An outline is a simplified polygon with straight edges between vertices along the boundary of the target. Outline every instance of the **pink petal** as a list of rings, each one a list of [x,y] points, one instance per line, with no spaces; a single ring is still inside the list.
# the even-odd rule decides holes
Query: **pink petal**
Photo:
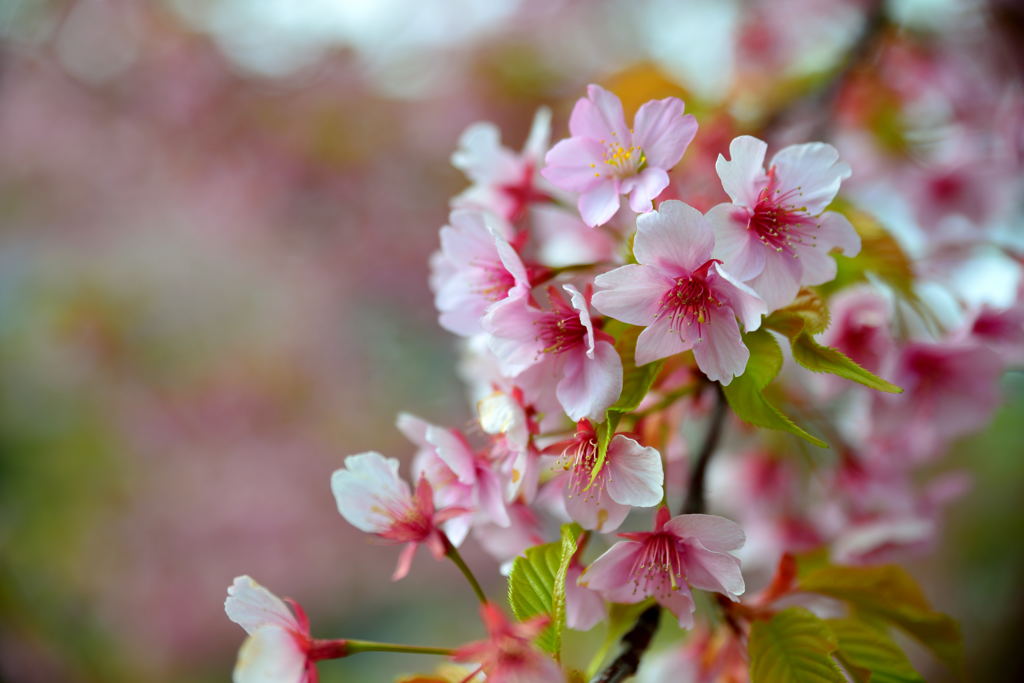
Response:
[[[822,212],[835,197],[842,181],[851,175],[851,169],[845,162],[839,162],[839,153],[832,145],[819,142],[788,146],[780,150],[773,158],[770,165],[774,168],[779,190],[784,194],[790,191],[798,193],[792,202],[794,205],[803,206],[809,214],[816,215]]]
[[[427,441],[434,447],[438,456],[452,471],[457,477],[459,482],[470,485],[476,483],[476,475],[475,456],[463,439],[452,430],[431,425],[427,428],[426,437]]]
[[[609,601],[623,603],[632,603],[639,602],[648,596],[636,589],[635,578],[632,573],[633,567],[642,548],[642,544],[632,541],[620,541],[595,560],[584,572],[578,583],[583,586],[599,592]]]
[[[579,494],[566,494],[565,507],[571,519],[585,529],[598,531],[604,533],[609,533],[618,528],[628,515],[631,507],[619,503],[610,498],[605,490],[596,489],[596,485],[592,490]]]
[[[543,356],[543,343],[537,333],[537,323],[543,317],[544,312],[528,304],[528,298],[523,290],[492,306],[483,321],[482,327],[489,335],[488,346],[498,361],[503,373],[510,377],[515,377],[539,361]]]
[[[596,227],[602,225],[612,218],[620,207],[620,203],[618,181],[608,176],[601,178],[599,182],[582,193],[578,200],[577,207],[584,222],[591,227]]]
[[[684,560],[686,576],[686,581],[695,588],[722,593],[735,600],[746,589],[738,559],[728,554],[710,551],[697,544],[687,544]]]
[[[714,245],[714,233],[702,214],[694,208],[678,200],[669,200],[661,203],[657,210],[638,217],[633,250],[639,264],[656,266],[673,275],[688,274],[703,265],[711,256]]]
[[[641,147],[649,165],[667,170],[673,167],[681,158],[697,132],[698,126],[694,116],[684,114],[685,105],[679,98],[670,97],[661,100],[649,101],[640,107],[634,120],[634,143]]]
[[[720,382],[724,385],[728,385],[734,377],[743,374],[749,357],[749,351],[742,341],[738,325],[731,308],[717,308],[709,311],[709,320],[703,327],[704,337],[693,346],[694,357],[700,370],[711,380]]]
[[[515,155],[501,145],[499,129],[491,122],[479,122],[470,125],[460,137],[457,149],[452,155],[451,160],[452,165],[461,170],[476,183],[486,184],[513,178],[522,164]]]
[[[545,165],[541,172],[542,176],[557,187],[572,192],[581,193],[606,180],[608,176],[600,177],[599,170],[604,163],[605,146],[593,139],[582,137],[572,137],[559,142],[545,155]]]
[[[592,322],[586,297],[575,287],[570,284],[565,284],[562,289],[570,295],[570,302],[572,306],[579,314],[579,318],[586,331],[586,347],[588,358],[594,358],[594,331]]]
[[[536,111],[523,151],[523,157],[535,163],[540,162],[550,143],[551,124],[552,112],[548,107],[541,107]]]
[[[707,213],[706,217],[714,232],[715,238],[715,246],[713,256],[723,262],[723,267],[742,282],[748,280],[759,274],[764,268],[766,247],[756,238],[756,234],[748,228],[750,213],[746,208],[727,203],[715,206]]]
[[[606,316],[634,325],[648,325],[653,322],[658,312],[661,298],[672,285],[671,280],[656,268],[642,265],[630,264],[597,276],[594,284],[600,289],[593,296],[591,302],[596,309]]]
[[[667,597],[658,597],[657,602],[667,609],[676,617],[680,627],[686,629],[692,628],[694,623],[693,615],[695,608],[691,592],[687,586],[683,585],[677,590],[671,591]]]
[[[568,570],[566,580],[566,623],[569,628],[586,632],[605,619],[606,613],[604,601],[598,593],[578,585],[577,581],[582,573],[582,568],[577,565],[571,565]]]
[[[767,254],[765,266],[761,273],[746,283],[766,302],[768,312],[776,310],[787,305],[792,302],[799,290],[799,282],[802,269],[798,259],[787,253],[781,252]]]
[[[799,282],[802,285],[818,285],[829,282],[835,278],[837,273],[837,264],[833,256],[823,249],[813,246],[807,247],[798,245],[794,247],[802,270]]]
[[[610,497],[617,502],[626,505],[640,507],[650,507],[659,504],[663,497],[664,476],[661,455],[655,448],[641,446],[637,441],[622,435],[616,435],[609,445],[606,463],[609,473],[606,489]]]
[[[732,140],[729,151],[731,159],[727,160],[720,154],[716,162],[716,170],[726,192],[734,204],[752,208],[756,205],[758,195],[767,181],[763,166],[767,147],[766,143],[756,138],[743,135]]]
[[[588,99],[579,99],[570,117],[569,127],[571,134],[609,142],[616,141],[626,147],[630,145],[631,136],[626,125],[621,102],[617,96],[596,85],[588,85]]]
[[[488,468],[479,473],[477,484],[477,491],[479,511],[482,512],[487,521],[501,527],[508,527],[511,523],[504,499],[504,488],[496,473]]]
[[[668,174],[660,168],[654,167],[648,167],[639,174],[623,181],[620,190],[623,194],[628,194],[630,207],[634,212],[641,213],[652,211],[653,202],[669,184]]]
[[[696,539],[707,549],[718,552],[723,552],[739,549],[745,542],[745,535],[741,527],[734,522],[721,516],[704,514],[687,514],[676,516],[667,523],[664,527],[682,539]]]
[[[761,316],[767,312],[767,306],[763,300],[753,289],[734,278],[731,272],[715,263],[714,271],[717,276],[714,286],[716,294],[731,306],[735,315],[740,318],[746,331],[753,331],[760,327]]]
[[[674,355],[693,348],[697,339],[685,339],[681,336],[680,331],[671,329],[671,321],[669,317],[664,317],[655,321],[638,336],[635,354],[635,361],[637,365],[643,365],[656,360]]]
[[[406,576],[410,570],[412,561],[417,547],[417,543],[411,542],[406,544],[401,552],[395,570],[390,580],[395,581],[400,580]]]
[[[588,358],[582,349],[569,351],[565,353],[564,376],[557,384],[556,395],[561,405],[572,420],[577,421],[584,418],[602,422],[606,410],[618,399],[622,389],[622,367],[620,358],[611,343],[601,341],[596,344],[593,359]]]
[[[841,214],[829,210],[819,217],[819,227],[816,235],[819,248],[825,251],[838,247],[844,255],[849,257],[856,256],[861,250],[861,238],[848,219]]]

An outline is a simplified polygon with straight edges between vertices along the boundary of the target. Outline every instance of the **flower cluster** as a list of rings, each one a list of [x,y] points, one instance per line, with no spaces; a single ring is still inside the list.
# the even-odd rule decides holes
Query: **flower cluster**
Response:
[[[330,481],[341,517],[363,532],[403,546],[393,578],[406,577],[418,545],[458,565],[480,600],[488,639],[446,652],[473,667],[464,680],[555,682],[566,676],[547,633],[590,628],[604,619],[609,604],[660,605],[683,627],[711,637],[712,621],[698,621],[693,589],[716,595],[709,603],[727,616],[730,658],[757,621],[772,618],[771,600],[740,603],[746,585],[739,557],[767,570],[788,553],[824,549],[835,563],[868,563],[931,542],[941,508],[963,488],[961,479],[947,477],[919,490],[916,468],[940,454],[944,443],[983,424],[996,403],[996,381],[1022,337],[1020,312],[982,310],[963,328],[934,341],[895,333],[893,300],[873,288],[837,283],[839,257],[852,269],[862,246],[861,213],[838,195],[852,172],[834,147],[819,141],[782,147],[766,163],[768,143],[746,134],[734,137],[710,168],[728,201],[700,209],[684,201],[692,168],[676,172],[699,128],[680,98],[670,97],[642,104],[629,127],[620,98],[594,84],[572,109],[568,137],[549,147],[551,115],[540,110],[522,153],[503,147],[492,124],[475,124],[466,131],[452,160],[472,184],[455,198],[432,263],[431,283],[441,326],[462,338],[463,366],[478,420],[471,430],[437,425],[403,412],[396,422],[414,450],[408,481],[400,473],[400,461],[372,452],[347,457]],[[415,651],[411,646],[313,640],[303,615],[242,576],[229,591],[228,615],[250,633],[234,676],[237,683],[313,681],[315,660],[371,649]],[[489,601],[457,549],[472,538],[508,573],[515,623]],[[524,610],[516,575],[561,536],[556,584],[538,603],[550,610]],[[839,455],[834,467],[810,482],[793,452],[800,440],[825,445],[772,403],[780,399],[789,412],[814,425]],[[730,409],[742,422],[776,432],[741,430],[728,445],[733,457],[717,460],[707,485],[716,506],[741,523],[705,512],[705,474]],[[655,519],[650,530],[607,535],[639,523],[629,515],[639,507]],[[678,429],[690,422],[707,424],[707,435],[698,449]],[[779,341],[789,344],[792,362],[785,363]],[[770,400],[765,390],[785,366]],[[761,437],[788,432],[793,441]]]

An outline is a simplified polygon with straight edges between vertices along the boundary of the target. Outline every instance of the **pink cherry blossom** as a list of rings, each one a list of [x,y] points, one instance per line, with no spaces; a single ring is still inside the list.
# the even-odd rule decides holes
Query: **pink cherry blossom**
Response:
[[[682,628],[692,627],[694,604],[689,587],[721,593],[734,600],[745,591],[739,560],[727,552],[741,547],[745,539],[743,531],[734,522],[718,516],[699,514],[681,515],[671,518],[667,508],[661,507],[656,514],[654,531],[619,534],[628,540],[617,543],[592,563],[580,580],[580,584],[598,591],[610,602],[635,603],[651,597],[674,614]]]
[[[453,517],[466,514],[467,508],[449,507],[439,511],[435,510],[432,487],[426,477],[421,476],[414,495],[410,491],[409,485],[398,476],[398,461],[375,452],[369,452],[346,457],[344,467],[335,471],[331,479],[331,486],[340,514],[355,527],[397,543],[406,543],[393,576],[393,580],[399,580],[408,573],[416,547],[424,543],[438,560],[446,554],[446,538],[438,526]]]
[[[485,673],[488,683],[564,683],[565,679],[563,672],[556,662],[534,646],[532,642],[546,626],[549,621],[547,616],[535,617],[524,622],[510,622],[498,607],[488,603],[482,606],[481,615],[488,632],[488,640],[471,643],[458,648],[453,658],[460,662],[480,662],[479,671]]]
[[[646,327],[637,340],[635,360],[640,365],[692,349],[698,366],[710,379],[727,384],[745,369],[750,353],[742,341],[736,318],[740,318],[748,331],[757,329],[766,305],[750,288],[733,278],[712,255],[715,237],[703,214],[683,202],[672,200],[663,202],[657,211],[639,216],[633,250],[638,263],[624,266],[598,276],[594,283],[601,289],[593,297],[593,306],[603,314],[630,324]]]
[[[656,449],[642,446],[632,438],[619,434],[614,436],[609,443],[604,463],[599,471],[594,472],[598,457],[597,438],[590,421],[580,420],[575,437],[562,446],[561,463],[565,471],[563,489],[566,510],[572,519],[584,528],[607,533],[617,529],[633,507],[651,507],[659,504],[663,497],[664,476],[661,455]]]
[[[464,172],[472,182],[472,186],[451,200],[452,208],[467,208],[489,211],[511,222],[521,218],[531,203],[548,200],[548,195],[538,184],[537,169],[549,143],[551,114],[549,109],[543,107],[537,111],[526,143],[521,154],[501,146],[500,132],[494,124],[487,122],[474,123],[465,130],[451,159],[453,165]]]
[[[619,397],[622,387],[622,363],[609,337],[595,330],[586,297],[572,285],[562,285],[571,298],[568,304],[554,286],[549,289],[550,310],[543,310],[532,304],[526,296],[510,297],[492,309],[483,323],[490,336],[490,346],[507,374],[514,376],[535,365],[543,363],[544,369],[539,371],[552,379],[558,401],[572,420],[588,419],[602,420],[605,412]]]
[[[821,338],[821,342],[829,346],[835,347],[863,367],[873,372],[881,372],[884,363],[894,351],[894,342],[890,333],[891,305],[876,290],[866,287],[843,290],[830,301],[831,322]]]
[[[516,251],[506,240],[512,235],[509,226],[483,212],[466,210],[456,210],[451,213],[448,224],[440,230],[441,254],[433,259],[431,284],[435,294],[435,305],[440,312],[439,321],[443,328],[463,336],[470,336],[481,331],[480,320],[493,304],[504,299],[515,289],[528,288],[529,280],[526,268]]]
[[[848,165],[838,160],[838,152],[829,144],[811,143],[784,147],[772,159],[766,173],[763,167],[767,144],[756,138],[741,135],[730,143],[730,161],[719,155],[715,168],[732,203],[717,205],[707,214],[717,238],[715,257],[723,260],[732,274],[752,287],[766,302],[769,310],[775,310],[791,302],[801,286],[822,284],[836,278],[836,262],[829,252],[837,247],[848,257],[860,251],[860,238],[848,220],[839,213],[824,211],[838,193],[841,182],[852,173]]]
[[[577,101],[569,122],[570,138],[560,141],[547,154],[542,175],[559,188],[579,194],[578,209],[585,223],[593,227],[606,223],[620,208],[620,195],[628,195],[632,211],[643,212],[651,210],[652,202],[669,184],[668,172],[680,159],[696,133],[697,123],[693,116],[684,114],[684,102],[672,97],[648,102],[641,106],[634,120],[634,129],[627,128],[621,102],[617,96],[596,85],[589,85],[587,97]]]
[[[317,683],[316,660],[345,656],[345,641],[327,641],[315,640],[311,637],[307,617],[298,603],[289,600],[292,610],[278,597],[248,576],[239,576],[234,579],[225,602],[225,611],[230,619],[244,628],[249,635],[240,650],[233,676],[234,683]]]

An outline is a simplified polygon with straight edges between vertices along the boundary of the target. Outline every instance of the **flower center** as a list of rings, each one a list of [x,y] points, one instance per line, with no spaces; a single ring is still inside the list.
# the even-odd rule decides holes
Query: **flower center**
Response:
[[[682,550],[676,537],[670,533],[654,532],[643,541],[643,546],[635,561],[630,573],[633,578],[636,590],[648,595],[665,598],[685,583]]]
[[[560,293],[553,288],[549,288],[549,298],[553,311],[546,313],[537,320],[538,336],[543,345],[542,351],[546,353],[559,354],[584,344],[586,339],[588,330],[581,321],[579,312],[566,302]]]
[[[777,252],[797,256],[793,245],[808,245],[815,238],[806,230],[817,227],[817,221],[807,214],[806,208],[795,203],[801,195],[800,188],[791,189],[784,192],[778,187],[773,168],[769,172],[769,181],[759,195],[748,224],[748,229],[753,230],[761,242]]]
[[[570,497],[582,495],[587,498],[595,496],[604,488],[607,476],[607,468],[602,468],[595,479],[593,472],[596,465],[598,452],[596,438],[592,429],[580,429],[569,446],[563,452],[560,461],[562,468],[568,471],[568,480],[565,486],[565,493]]]
[[[476,294],[492,302],[503,300],[515,283],[515,277],[504,266],[500,261],[492,261],[481,259],[474,264],[479,272],[477,280],[478,285],[475,290]]]
[[[642,149],[637,145],[625,146],[620,141],[610,141],[600,140],[605,147],[603,159],[603,166],[599,168],[597,164],[591,164],[591,168],[595,169],[595,177],[607,175],[617,178],[622,178],[634,175],[643,170],[646,165],[646,157]]]
[[[675,278],[673,286],[662,296],[656,319],[669,318],[671,331],[682,334],[686,328],[696,324],[698,337],[702,336],[700,327],[708,322],[711,310],[722,306],[723,302],[716,298],[714,292],[708,282],[709,271],[712,265],[721,261],[712,259],[688,275]]]

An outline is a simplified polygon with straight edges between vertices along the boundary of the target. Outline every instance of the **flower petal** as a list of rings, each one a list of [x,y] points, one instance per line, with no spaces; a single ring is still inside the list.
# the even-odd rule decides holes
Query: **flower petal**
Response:
[[[657,210],[638,217],[633,250],[639,264],[656,266],[673,275],[687,274],[703,265],[711,256],[714,245],[714,233],[703,215],[696,209],[678,200],[669,200],[661,203]]]
[[[650,325],[657,315],[661,298],[672,285],[671,280],[656,268],[635,264],[629,264],[595,277],[595,285],[600,289],[592,297],[591,303],[598,311],[607,316],[634,325]]]
[[[664,472],[660,453],[655,448],[642,446],[635,440],[620,434],[615,436],[609,444],[606,463],[609,472],[606,489],[612,499],[625,505],[640,507],[651,507],[660,503],[663,496]]]
[[[233,675],[233,683],[300,683],[304,681],[307,662],[307,657],[292,633],[286,629],[275,626],[264,626],[251,634],[241,646]]]
[[[749,349],[744,345],[732,308],[717,308],[710,311],[708,322],[702,326],[703,338],[693,346],[694,357],[700,370],[711,380],[720,382],[724,385],[728,385],[734,377],[743,373],[749,358]]]
[[[769,253],[762,272],[746,283],[766,302],[768,313],[787,305],[792,302],[799,290],[799,283],[802,270],[799,260],[792,255],[784,252],[778,252],[773,254]]]
[[[745,542],[745,535],[741,527],[731,520],[717,515],[699,514],[687,514],[675,516],[664,527],[682,539],[695,539],[700,542],[703,547],[716,552],[723,552],[740,549]]]
[[[651,166],[645,169],[639,174],[623,181],[620,191],[624,194],[628,194],[630,207],[634,212],[643,213],[651,211],[653,200],[658,197],[669,184],[669,175],[660,168]]]
[[[608,177],[602,177],[599,182],[582,193],[578,200],[577,207],[584,222],[591,227],[596,227],[602,225],[612,218],[619,209],[620,203],[618,182],[614,178]]]
[[[806,208],[807,213],[814,215],[821,213],[835,197],[842,181],[851,175],[851,168],[845,163],[839,161],[839,154],[835,147],[826,143],[812,142],[783,148],[771,159],[771,165],[774,169],[779,191],[783,194],[796,192],[793,203]]]
[[[677,164],[697,132],[698,126],[696,120],[692,115],[686,115],[684,102],[678,98],[670,97],[665,99],[650,101],[642,105],[638,111],[634,120],[634,143],[642,149],[649,165],[667,170]]]
[[[715,283],[715,289],[716,295],[727,301],[732,308],[734,313],[742,322],[746,331],[750,332],[760,327],[761,316],[767,312],[767,307],[764,301],[753,289],[734,278],[732,273],[715,263],[714,272],[718,277]]]
[[[584,572],[578,582],[580,585],[599,592],[608,600],[613,602],[628,603],[639,602],[648,597],[640,591],[636,590],[635,578],[632,573],[632,569],[642,548],[641,543],[630,541],[620,541],[595,560]]]
[[[603,163],[605,147],[595,140],[581,137],[574,137],[559,141],[545,156],[545,165],[541,171],[542,176],[557,187],[572,192],[585,192],[597,184],[605,181],[595,169]]]
[[[596,344],[593,359],[588,358],[582,349],[569,351],[565,354],[564,375],[557,385],[556,394],[561,405],[572,420],[577,421],[586,417],[592,420],[599,420],[620,395],[623,381],[621,360],[612,345],[604,340]]]
[[[331,487],[340,513],[349,523],[363,531],[371,533],[380,533],[388,529],[397,516],[412,505],[410,486],[398,476],[398,459],[386,458],[374,451],[345,457],[345,466],[332,474]]]
[[[638,336],[635,354],[635,361],[637,365],[644,365],[650,362],[677,354],[695,347],[696,339],[685,339],[679,330],[673,330],[671,326],[671,319],[666,316],[657,320],[649,326]]]
[[[227,590],[228,596],[224,605],[227,616],[251,634],[263,626],[274,625],[297,631],[301,630],[297,620],[283,601],[263,586],[246,575],[235,578],[232,584]]]
[[[728,554],[711,551],[698,544],[687,544],[685,556],[686,581],[695,588],[722,593],[734,600],[745,591],[745,585],[738,559]]]
[[[723,262],[723,267],[741,281],[746,281],[756,276],[763,270],[766,255],[765,246],[756,238],[756,234],[748,228],[750,213],[748,209],[732,204],[724,203],[714,207],[705,215],[715,234],[715,245],[713,256]]]
[[[726,192],[734,203],[751,209],[756,205],[758,195],[768,181],[763,167],[767,146],[765,142],[751,136],[738,136],[731,141],[729,151],[731,159],[727,160],[720,154],[716,162],[716,170]]]

